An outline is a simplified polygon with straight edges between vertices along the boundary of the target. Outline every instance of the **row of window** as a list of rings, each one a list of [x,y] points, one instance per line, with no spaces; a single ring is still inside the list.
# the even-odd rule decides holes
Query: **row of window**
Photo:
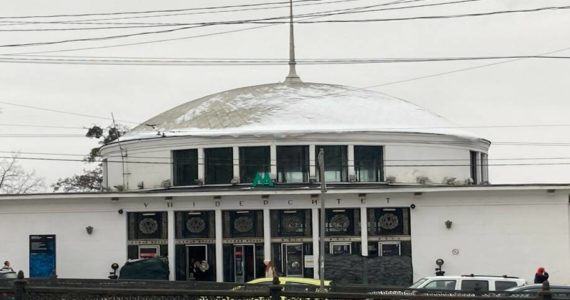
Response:
[[[309,146],[276,146],[277,183],[304,183],[309,182]],[[230,146],[225,148],[210,148],[204,149],[204,156],[205,184],[229,184],[235,176],[233,165],[233,150]],[[354,146],[355,181],[366,182],[379,182],[384,181],[383,166],[383,146]],[[261,146],[257,147],[239,147],[239,177],[241,183],[251,183],[258,173],[270,173],[270,146]],[[315,158],[320,149],[324,149],[325,181],[330,182],[348,182],[348,163],[347,146],[315,146]],[[195,185],[198,179],[198,168],[199,162],[197,149],[173,150],[174,172],[174,186]],[[316,181],[320,181],[318,171]],[[319,168],[319,163],[316,159],[316,167]]]

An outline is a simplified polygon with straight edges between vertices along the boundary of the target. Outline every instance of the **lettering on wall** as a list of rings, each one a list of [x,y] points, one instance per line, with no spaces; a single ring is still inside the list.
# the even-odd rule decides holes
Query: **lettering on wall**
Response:
[[[263,200],[263,204],[264,206],[269,204],[269,200]]]
[[[288,205],[292,206],[293,205],[293,201],[292,200],[288,200]]]
[[[143,204],[145,208],[147,208],[149,204],[148,202],[144,202]]]
[[[220,201],[215,201],[214,203],[216,207],[220,207],[221,203]]]

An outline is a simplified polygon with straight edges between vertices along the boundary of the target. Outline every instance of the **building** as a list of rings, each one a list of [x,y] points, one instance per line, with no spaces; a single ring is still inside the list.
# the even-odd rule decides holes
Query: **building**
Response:
[[[168,257],[172,280],[195,280],[194,263],[206,260],[209,267],[199,280],[242,282],[264,276],[264,260],[272,260],[280,273],[287,276],[318,277],[318,257],[324,250],[326,277],[341,282],[407,285],[417,278],[434,274],[437,259],[444,259],[442,269],[449,274],[508,274],[531,279],[537,266],[546,266],[554,283],[570,283],[570,238],[569,205],[570,185],[491,185],[488,176],[489,141],[458,129],[444,119],[410,103],[375,92],[338,85],[302,82],[295,72],[293,58],[290,73],[284,82],[247,87],[221,92],[185,103],[144,122],[119,140],[102,147],[104,182],[109,191],[100,193],[13,195],[0,196],[0,259],[7,259],[31,276],[51,276],[85,278],[106,278],[112,263],[154,256]],[[320,207],[324,200],[325,248],[319,248]],[[322,174],[328,189],[321,193]],[[324,173],[319,172],[320,162],[324,162]],[[322,160],[318,159],[321,148],[325,154]]]

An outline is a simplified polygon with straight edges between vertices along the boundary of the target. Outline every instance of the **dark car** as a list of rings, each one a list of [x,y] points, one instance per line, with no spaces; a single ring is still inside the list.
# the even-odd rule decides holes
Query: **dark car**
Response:
[[[169,280],[169,269],[168,262],[166,258],[159,257],[157,258],[153,258],[143,259],[128,261],[120,270],[119,279],[128,279],[151,280]]]
[[[511,296],[525,297],[534,296],[543,290],[542,284],[531,284],[533,285],[528,285],[515,287],[505,290],[505,292],[509,292]],[[560,285],[550,285],[550,292],[552,295],[552,299],[570,299],[570,286]]]
[[[14,282],[17,278],[17,273],[12,271],[8,272],[0,272],[0,300],[9,300],[14,299],[13,288],[14,290],[13,280]]]

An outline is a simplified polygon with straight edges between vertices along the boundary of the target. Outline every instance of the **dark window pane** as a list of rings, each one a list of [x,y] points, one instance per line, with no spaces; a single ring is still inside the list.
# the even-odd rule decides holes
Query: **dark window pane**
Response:
[[[252,182],[255,177],[256,173],[270,172],[270,147],[240,147],[239,150],[240,177],[240,181],[246,183]]]
[[[205,184],[229,184],[233,177],[233,148],[213,148],[204,150],[205,160]]]
[[[308,182],[309,156],[309,146],[277,146],[277,162],[278,182],[283,183],[293,183]]]
[[[379,182],[384,181],[383,174],[383,150],[382,146],[355,146],[354,149],[355,175],[358,182]]]
[[[344,182],[348,181],[348,169],[347,150],[347,146],[316,146],[315,149],[316,152],[317,180],[320,181],[320,174],[319,170],[318,154],[321,148],[324,150],[325,175],[325,182]]]
[[[461,286],[461,290],[464,291],[488,291],[489,289],[488,281],[484,280],[462,280]]]
[[[196,184],[195,181],[198,177],[198,166],[197,149],[191,149],[189,150],[179,150],[173,151],[174,173],[174,186],[192,185]]]
[[[495,289],[496,291],[500,291],[517,286],[517,283],[512,281],[496,281],[495,284]]]
[[[470,151],[470,174],[474,184],[477,184],[477,152],[473,151]]]

